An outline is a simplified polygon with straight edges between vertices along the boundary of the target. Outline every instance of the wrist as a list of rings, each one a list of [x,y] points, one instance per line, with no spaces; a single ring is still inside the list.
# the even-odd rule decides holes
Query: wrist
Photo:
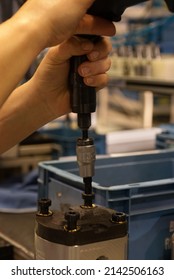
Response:
[[[29,47],[31,48],[38,53],[48,46],[46,35],[45,37],[44,34],[46,30],[46,26],[42,23],[43,19],[43,15],[40,14],[40,13],[25,11],[26,10],[21,8],[11,19],[13,27],[18,31],[16,32],[20,32],[20,34],[28,43]]]

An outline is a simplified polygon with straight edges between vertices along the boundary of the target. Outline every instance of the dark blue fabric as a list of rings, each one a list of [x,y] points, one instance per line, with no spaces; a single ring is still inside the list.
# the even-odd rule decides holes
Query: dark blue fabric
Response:
[[[37,177],[38,179],[38,169],[35,169],[25,176],[22,182],[19,181],[15,179],[14,180],[10,179],[7,181],[0,184],[0,211],[13,211],[17,212],[18,210],[23,211],[32,211],[36,209],[37,208],[38,190]]]

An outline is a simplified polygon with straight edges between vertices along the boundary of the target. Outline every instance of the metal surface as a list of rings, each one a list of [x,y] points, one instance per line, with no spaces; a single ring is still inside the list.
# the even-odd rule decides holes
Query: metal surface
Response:
[[[86,245],[80,246],[67,246],[50,242],[41,238],[36,235],[35,238],[35,244],[37,249],[36,252],[36,259],[42,260],[46,259],[47,260],[61,259],[62,260],[95,260],[99,259],[118,260],[122,260],[127,259],[127,236],[121,238],[109,240],[108,241],[98,242]]]
[[[109,86],[113,86],[121,88],[125,88],[130,90],[147,91],[151,91],[155,93],[161,93],[165,94],[172,95],[174,94],[174,81],[172,80],[162,80],[149,78],[135,77],[124,76],[120,77],[116,76],[115,77],[111,76],[110,79]]]
[[[77,161],[79,165],[79,170],[80,176],[84,178],[85,177],[93,177],[94,175],[95,156],[95,147],[94,145],[82,146],[78,146],[78,144],[76,149],[77,153]]]

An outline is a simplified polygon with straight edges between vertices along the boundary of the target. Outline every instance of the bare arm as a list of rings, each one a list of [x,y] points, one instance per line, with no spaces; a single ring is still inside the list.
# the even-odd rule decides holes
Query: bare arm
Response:
[[[83,77],[86,84],[92,86],[100,88],[106,86],[108,78],[106,72],[110,66],[110,60],[107,56],[111,49],[111,43],[107,38],[95,45],[86,40],[72,37],[72,38],[56,47],[51,48],[47,55],[43,60],[32,79],[23,85],[14,90],[2,107],[0,111],[0,133],[3,137],[0,137],[0,153],[1,153],[8,149],[29,135],[34,131],[50,121],[69,112],[70,112],[68,80],[69,66],[69,60],[72,55],[78,55],[87,54],[89,61],[83,63],[79,68],[79,74]],[[88,69],[88,72],[84,71]]]
[[[41,47],[35,39],[37,36],[36,30],[27,24],[17,21],[13,18],[0,25],[0,108],[2,105],[23,77],[26,72],[34,59],[39,53],[41,49]]]
[[[93,0],[50,0],[28,0],[16,14],[11,19],[0,25],[0,108],[5,101],[20,81],[25,74],[32,62],[42,49],[58,44],[71,37],[75,33],[81,33],[105,35],[113,35],[115,31],[113,24],[107,21],[87,15],[85,15],[86,9],[92,4]]]

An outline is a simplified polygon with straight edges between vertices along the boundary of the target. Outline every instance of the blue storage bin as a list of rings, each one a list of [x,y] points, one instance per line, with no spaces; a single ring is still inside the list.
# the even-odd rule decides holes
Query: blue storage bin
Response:
[[[170,250],[166,250],[165,245],[166,240],[170,237],[169,228],[170,222],[174,220],[174,150],[162,150],[144,154],[110,157],[99,157],[96,161],[96,166],[95,175],[93,179],[93,189],[95,193],[95,203],[104,206],[126,213],[128,217],[129,238],[128,247],[128,259],[170,259]],[[40,197],[50,197],[52,200],[52,209],[66,210],[65,208],[71,205],[78,204],[82,204],[81,194],[83,190],[83,182],[78,173],[78,167],[75,159],[67,159],[60,161],[56,161],[44,162],[39,164],[39,175],[40,189],[39,193]]]
[[[174,147],[174,124],[165,124],[160,126],[163,130],[162,132],[156,135],[156,148],[159,149],[173,149]]]

